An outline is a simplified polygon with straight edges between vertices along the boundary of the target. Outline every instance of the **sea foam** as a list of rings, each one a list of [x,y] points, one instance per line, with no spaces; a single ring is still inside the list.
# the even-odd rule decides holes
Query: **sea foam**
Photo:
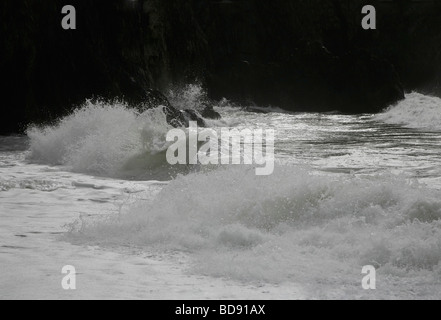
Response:
[[[386,175],[371,177],[342,176],[332,177],[321,175],[306,167],[277,166],[274,175],[267,177],[256,177],[252,168],[234,166],[205,173],[201,172],[179,177],[168,184],[153,201],[141,201],[128,209],[128,213],[107,217],[103,220],[82,221],[67,237],[76,242],[101,245],[138,247],[163,252],[186,252],[194,258],[193,270],[203,274],[237,279],[244,281],[263,281],[278,282],[291,280],[300,283],[336,282],[339,286],[359,284],[362,265],[374,265],[384,277],[412,278],[419,277],[438,284],[441,269],[441,195],[439,191],[430,189],[401,177]]]
[[[153,174],[153,170],[166,166],[164,153],[167,147],[166,134],[171,128],[167,123],[165,115],[161,108],[147,110],[141,114],[121,103],[109,104],[99,102],[95,103],[88,101],[85,105],[61,120],[55,126],[38,127],[34,126],[28,129],[27,134],[30,139],[30,161],[53,165],[62,165],[69,166],[73,171],[77,172],[114,177],[140,177],[144,174]]]
[[[375,116],[375,119],[383,121],[389,124],[394,124],[403,125],[410,128],[420,129],[424,129],[432,131],[441,131],[441,99],[437,97],[429,96],[414,92],[413,93],[406,95],[406,99],[389,108],[384,112]]]

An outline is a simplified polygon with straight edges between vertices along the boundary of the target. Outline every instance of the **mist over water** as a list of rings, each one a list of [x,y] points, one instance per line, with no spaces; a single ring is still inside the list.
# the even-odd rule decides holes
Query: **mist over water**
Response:
[[[177,168],[178,175],[163,177],[169,181],[156,196],[140,200],[114,215],[78,221],[64,238],[74,243],[117,248],[133,248],[161,253],[183,252],[192,258],[189,272],[244,281],[280,283],[291,281],[303,284],[319,295],[321,286],[343,285],[349,292],[358,285],[362,265],[375,265],[384,282],[383,293],[409,290],[414,283],[423,284],[430,294],[440,296],[441,254],[441,128],[439,121],[440,99],[412,93],[402,102],[378,115],[352,115],[274,112],[268,114],[252,113],[224,102],[215,108],[223,115],[222,121],[212,122],[212,126],[234,126],[238,128],[268,128],[276,130],[276,167],[273,176],[257,177],[252,166],[231,166],[187,171]],[[30,149],[28,161],[68,167],[75,172],[143,180],[156,179],[171,169],[165,165],[165,134],[169,128],[160,109],[138,114],[122,104],[109,105],[90,103],[51,127],[29,129]],[[195,104],[202,92],[191,87],[184,105]]]

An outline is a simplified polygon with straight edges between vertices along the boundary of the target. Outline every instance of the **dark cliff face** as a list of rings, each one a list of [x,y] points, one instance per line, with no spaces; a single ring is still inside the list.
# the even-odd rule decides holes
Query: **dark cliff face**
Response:
[[[123,1],[96,0],[92,1],[71,1],[77,12],[77,30],[62,30],[61,25],[61,10],[66,2],[60,0],[42,1],[16,1],[6,0],[1,2],[1,32],[2,36],[0,65],[4,100],[1,111],[8,116],[2,118],[2,131],[16,130],[29,121],[38,121],[55,118],[72,106],[81,102],[86,98],[100,96],[105,98],[124,97],[130,101],[140,99],[144,94],[144,90],[154,83],[160,83],[162,75],[166,74],[165,65],[163,33],[160,29],[155,35],[147,15],[142,13],[143,8],[132,7]]]
[[[320,111],[337,110],[348,112],[377,112],[391,103],[403,98],[403,88],[408,90],[419,89],[434,93],[439,92],[439,85],[441,42],[441,28],[438,22],[441,18],[441,2],[430,2],[394,1],[390,2],[353,0],[349,1],[332,0],[276,1],[236,1],[224,2],[222,11],[213,12],[211,21],[221,21],[231,33],[217,29],[203,28],[209,32],[220,34],[209,39],[219,39],[229,50],[216,57],[216,51],[209,53],[216,63],[206,78],[211,94],[216,97],[228,96],[243,102],[252,101],[258,104],[273,104],[292,110],[316,110]],[[372,3],[377,9],[377,30],[365,30],[361,28],[362,6]]]
[[[338,109],[348,112],[374,111],[402,97],[401,82],[407,90],[417,88],[440,93],[441,31],[441,7],[437,1],[417,4],[410,1],[399,1],[388,3],[368,1],[377,6],[378,20],[378,31],[366,31],[361,28],[361,8],[367,1],[320,0],[294,1],[233,0],[226,1],[184,0],[110,0],[70,1],[77,11],[77,30],[64,31],[61,27],[61,9],[66,3],[60,0],[3,0],[0,4],[0,76],[2,80],[2,116],[0,122],[0,133],[19,131],[28,123],[55,119],[87,98],[100,96],[106,98],[122,97],[134,104],[144,99],[148,88],[165,89],[169,83],[184,83],[198,79],[203,82],[212,98],[226,97],[241,102],[278,105],[293,110],[321,110]]]

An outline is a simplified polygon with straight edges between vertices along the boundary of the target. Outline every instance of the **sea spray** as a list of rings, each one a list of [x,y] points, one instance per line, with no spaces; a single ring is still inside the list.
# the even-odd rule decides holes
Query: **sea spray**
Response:
[[[55,125],[42,127],[31,125],[27,131],[30,142],[30,152],[28,159],[33,162],[43,164],[68,166],[71,171],[115,178],[125,178],[143,180],[153,179],[162,180],[168,180],[180,173],[185,173],[197,168],[191,168],[184,166],[171,166],[167,163],[165,153],[170,144],[166,139],[167,132],[173,128],[168,123],[161,107],[150,109],[140,114],[136,109],[131,108],[124,102],[109,103],[100,101],[94,102],[89,100],[69,115],[59,120]],[[168,96],[173,105],[179,109],[196,109],[208,100],[205,92],[200,84],[189,84],[185,86],[176,86],[168,92]],[[237,119],[226,119],[217,120],[206,120],[207,125],[211,127],[235,125]]]
[[[172,105],[173,105],[179,109],[184,110],[188,109],[193,110],[197,110],[201,111],[205,107],[204,105],[208,100],[207,95],[203,87],[200,83],[192,83],[182,86],[175,86],[167,92],[167,96]]]
[[[375,119],[383,121],[389,124],[393,124],[402,125],[411,128],[428,130],[433,131],[441,131],[441,99],[437,97],[429,96],[414,92],[407,95],[405,100],[402,101],[391,107],[384,112],[375,116]]]
[[[71,167],[73,171],[115,177],[127,175],[131,168],[131,164],[136,161],[141,167],[137,168],[140,172],[152,166],[154,162],[162,161],[156,155],[166,150],[167,144],[165,140],[166,132],[172,128],[167,123],[165,115],[160,108],[148,110],[141,114],[121,103],[109,104],[100,102],[94,103],[88,101],[85,105],[59,121],[56,125],[40,128],[35,126],[28,129],[27,133],[30,140],[30,152],[29,159],[35,162],[57,165],[63,165]],[[165,164],[165,156],[162,163],[157,163],[158,166]],[[138,159],[145,157],[144,161]]]

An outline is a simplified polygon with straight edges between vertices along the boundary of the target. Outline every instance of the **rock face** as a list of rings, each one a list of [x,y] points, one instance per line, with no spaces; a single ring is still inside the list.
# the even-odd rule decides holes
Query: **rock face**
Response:
[[[214,110],[213,106],[208,105],[207,104],[201,114],[203,118],[208,119],[216,120],[221,119],[221,115],[217,112]]]
[[[404,91],[401,81],[393,65],[384,60],[364,52],[355,52],[342,57],[337,62],[337,68],[333,69],[339,74],[334,74],[333,83],[329,83],[329,87],[333,88],[333,96],[331,106],[340,111],[352,113],[376,113],[396,102],[405,98]]]
[[[225,98],[238,102],[277,106],[296,111],[340,110],[353,113],[374,112],[403,97],[402,86],[407,90],[422,89],[426,92],[441,92],[441,23],[441,1],[416,2],[408,0],[388,2],[373,0],[369,3],[376,6],[378,26],[376,31],[366,31],[360,28],[362,0],[275,0],[271,1],[255,0],[210,1],[190,0],[97,0],[91,1],[73,0],[68,3],[77,9],[77,30],[62,30],[61,25],[63,0],[40,1],[36,0],[1,0],[0,6],[0,75],[2,96],[0,124],[0,134],[20,131],[27,123],[50,121],[62,116],[87,98],[101,97],[105,99],[123,98],[135,107],[142,103],[148,88],[164,90],[168,84],[189,83],[199,78],[204,84],[211,99]],[[170,109],[170,118],[181,118]]]
[[[148,109],[163,107],[163,111],[166,116],[167,122],[175,128],[182,127],[187,125],[185,116],[181,111],[172,106],[164,94],[157,90],[148,89],[145,97],[139,104],[135,105],[139,112],[143,112]]]
[[[190,121],[196,121],[199,127],[205,127],[206,125],[205,121],[201,115],[197,111],[193,110],[179,110],[170,103],[164,94],[157,90],[149,89],[147,93],[143,103],[138,104],[136,107],[139,112],[143,112],[148,109],[162,107],[165,114],[167,122],[171,125],[176,128],[181,127],[188,127]]]
[[[365,51],[354,51],[339,55],[333,54],[322,45],[315,43],[298,49],[295,55],[283,64],[256,64],[248,63],[235,66],[234,71],[214,79],[213,87],[222,88],[220,92],[215,93],[219,97],[225,95],[246,105],[252,102],[260,106],[272,105],[292,111],[339,111],[349,113],[375,113],[404,98],[404,90],[399,76],[392,64]]]
[[[191,109],[187,109],[183,111],[184,116],[186,120],[186,126],[190,125],[189,124],[189,122],[196,122],[199,128],[200,127],[206,127],[206,123],[202,116],[196,111]]]
[[[337,55],[333,54],[321,45],[309,49],[304,57],[306,63],[302,65],[300,72],[306,85],[303,92],[296,92],[297,97],[301,97],[300,102],[310,110],[315,108],[319,111],[339,111],[349,113],[375,113],[404,98],[404,90],[400,78],[392,64],[367,52],[359,50]],[[293,82],[299,82],[299,79],[293,79]],[[296,109],[292,107],[284,106],[288,109]],[[292,101],[296,101],[293,96]]]

